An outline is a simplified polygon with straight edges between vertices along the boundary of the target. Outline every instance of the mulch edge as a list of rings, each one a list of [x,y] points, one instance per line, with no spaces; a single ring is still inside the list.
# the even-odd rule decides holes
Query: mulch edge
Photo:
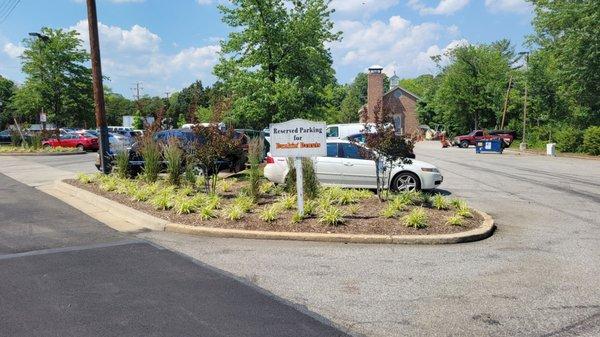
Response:
[[[449,234],[409,235],[350,234],[295,232],[284,232],[229,229],[200,226],[194,226],[175,223],[168,223],[160,227],[163,231],[176,233],[211,237],[249,239],[305,241],[368,244],[418,244],[422,245],[466,243],[485,239],[493,235],[496,227],[493,218],[485,212],[473,209],[477,213],[484,219],[481,226],[467,231]],[[134,209],[60,180],[54,185],[65,192],[74,193],[80,195],[85,193],[86,203],[93,202],[97,205],[105,205],[107,209],[112,209],[111,216],[111,221],[119,221],[118,217],[125,221],[135,223],[137,219],[131,219],[135,214],[142,213],[149,219],[155,219],[158,224],[165,221],[147,213]],[[63,200],[71,204],[73,200]],[[75,208],[79,208],[77,204],[72,204]],[[87,209],[81,209],[85,214]],[[122,210],[116,213],[117,209]]]
[[[53,152],[55,153],[50,152],[44,153],[42,152],[38,153],[16,152],[6,152],[0,153],[0,156],[54,156],[75,155],[79,155],[87,153],[84,151],[78,152],[80,151],[74,151],[72,152]]]

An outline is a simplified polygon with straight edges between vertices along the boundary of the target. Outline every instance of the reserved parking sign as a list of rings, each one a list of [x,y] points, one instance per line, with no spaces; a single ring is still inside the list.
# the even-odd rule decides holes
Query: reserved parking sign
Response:
[[[284,157],[311,157],[326,156],[327,152],[326,145],[326,124],[323,122],[317,122],[301,119],[296,119],[285,122],[274,124],[270,124],[270,151],[273,156]]]

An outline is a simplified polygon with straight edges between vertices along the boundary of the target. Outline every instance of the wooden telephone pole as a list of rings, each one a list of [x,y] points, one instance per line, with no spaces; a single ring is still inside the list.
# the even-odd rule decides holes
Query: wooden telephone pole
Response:
[[[103,89],[100,50],[99,44],[98,29],[96,6],[95,0],[86,0],[87,4],[88,24],[91,56],[92,74],[96,122],[100,135],[100,147],[99,152],[101,171],[106,174],[110,172],[109,144],[108,139],[108,132],[106,119],[104,95]]]

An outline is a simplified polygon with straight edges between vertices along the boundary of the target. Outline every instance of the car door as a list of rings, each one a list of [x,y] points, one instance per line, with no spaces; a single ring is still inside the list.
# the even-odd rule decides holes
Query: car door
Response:
[[[69,134],[63,134],[56,138],[56,141],[54,145],[56,147],[72,147],[74,146],[70,145],[72,142],[72,136]]]
[[[342,158],[339,157],[339,143],[335,142],[327,142],[327,157],[316,157],[314,160],[317,177],[320,183],[327,185],[338,185],[343,184],[342,178],[340,172],[342,172],[343,168]]]
[[[365,157],[367,150],[356,144],[350,143],[341,143],[341,152],[343,169],[342,174],[343,184],[348,187],[372,188],[376,187],[376,171],[375,162]]]
[[[474,135],[474,138],[475,142],[479,141],[485,138],[484,135],[483,131],[476,131]]]

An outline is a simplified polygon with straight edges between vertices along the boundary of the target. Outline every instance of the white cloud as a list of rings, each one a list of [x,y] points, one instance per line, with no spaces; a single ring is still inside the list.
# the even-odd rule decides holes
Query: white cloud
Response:
[[[531,3],[527,2],[524,0],[485,0],[485,5],[487,9],[494,13],[501,12],[509,12],[523,14],[531,13],[533,8]]]
[[[212,4],[213,1],[211,0],[197,0],[198,4],[203,5],[208,5]]]
[[[458,37],[459,33],[458,26],[444,26],[437,23],[427,22],[419,24],[413,24],[409,21],[399,16],[392,16],[387,21],[375,20],[367,23],[353,20],[343,20],[336,22],[336,29],[344,32],[344,39],[340,42],[331,45],[335,65],[338,70],[343,67],[349,71],[357,72],[373,64],[380,64],[384,67],[384,71],[390,75],[395,71],[400,77],[413,76],[425,72],[431,72],[436,69],[430,57],[443,54],[446,49],[467,41],[457,39],[440,47],[439,44],[451,37]]]
[[[412,9],[418,10],[421,15],[429,15],[427,14],[436,15],[450,15],[460,10],[466,6],[469,2],[469,0],[440,0],[436,7],[430,7],[423,4],[422,0],[409,0],[408,4]]]
[[[383,10],[387,9],[398,4],[400,2],[397,0],[333,0],[330,5],[330,7],[341,13],[352,14],[357,14],[372,13]]]
[[[217,62],[220,46],[212,42],[205,46],[186,48],[178,51],[178,44],[171,44],[170,48],[175,50],[174,54],[161,51],[162,38],[144,26],[134,25],[130,28],[126,28],[99,23],[99,36],[101,47],[103,73],[110,78],[109,86],[127,87],[137,81],[143,81],[148,94],[162,93],[166,88],[182,87],[197,79],[212,79],[211,70]],[[89,49],[89,44],[87,20],[81,20],[75,25],[69,28],[77,31],[84,42],[85,49]]]
[[[3,50],[9,57],[15,59],[21,56],[25,49],[23,46],[16,45],[12,43],[9,42],[4,45]]]

